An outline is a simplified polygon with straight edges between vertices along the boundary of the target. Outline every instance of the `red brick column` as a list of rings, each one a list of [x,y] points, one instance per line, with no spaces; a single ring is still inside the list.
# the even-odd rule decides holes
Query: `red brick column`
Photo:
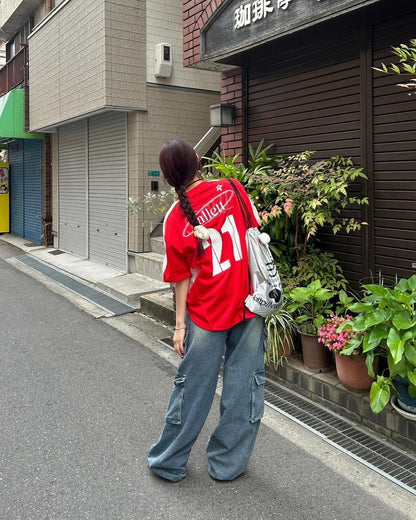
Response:
[[[223,0],[183,0],[183,62],[185,67],[191,67],[201,61],[201,31],[216,10],[223,2]],[[239,160],[243,160],[243,133],[244,127],[243,98],[243,73],[242,69],[235,69],[222,74],[221,89],[221,102],[233,104],[236,110],[236,117],[234,126],[222,130],[222,148],[227,156],[238,154],[240,155]]]
[[[205,0],[201,1],[195,0],[183,0],[183,52],[184,66],[190,66],[200,61],[200,34],[201,30],[219,6],[222,4],[223,0]]]
[[[221,89],[221,103],[234,104],[235,110],[235,116],[234,125],[222,130],[222,148],[227,156],[240,155],[238,162],[244,161],[243,154],[244,116],[243,103],[243,71],[240,67],[222,74]]]

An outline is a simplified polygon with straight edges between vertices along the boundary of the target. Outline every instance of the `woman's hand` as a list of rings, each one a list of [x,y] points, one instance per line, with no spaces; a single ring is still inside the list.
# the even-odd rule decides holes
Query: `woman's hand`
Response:
[[[180,357],[184,357],[184,342],[186,326],[185,325],[186,321],[185,317],[186,311],[186,303],[187,295],[189,290],[191,278],[187,278],[175,284],[176,310],[176,324],[173,337],[174,349]]]
[[[184,345],[185,331],[185,327],[174,331],[173,341],[174,345],[174,349],[177,354],[181,357],[185,356],[184,355]]]

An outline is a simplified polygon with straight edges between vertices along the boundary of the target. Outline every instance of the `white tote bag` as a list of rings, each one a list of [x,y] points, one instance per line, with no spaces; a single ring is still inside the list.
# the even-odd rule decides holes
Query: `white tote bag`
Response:
[[[245,301],[246,307],[252,312],[263,317],[267,316],[278,310],[283,305],[283,291],[281,281],[272,255],[268,245],[270,238],[268,234],[259,232],[258,228],[247,227],[246,234],[246,238],[248,257],[250,287],[253,293],[248,295]],[[230,178],[229,180],[236,194],[247,226],[249,225],[250,219],[250,214],[240,193]]]
[[[261,316],[266,317],[279,309],[283,303],[283,292],[280,277],[275,263],[268,245],[270,238],[266,233],[260,233],[257,228],[249,228],[246,232],[250,277],[253,293],[248,295],[245,301],[246,307],[252,312]]]

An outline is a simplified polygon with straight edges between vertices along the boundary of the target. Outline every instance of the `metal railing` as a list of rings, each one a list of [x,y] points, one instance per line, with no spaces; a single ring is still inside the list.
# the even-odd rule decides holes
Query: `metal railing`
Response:
[[[19,85],[25,85],[27,57],[27,47],[24,47],[0,69],[0,97]]]

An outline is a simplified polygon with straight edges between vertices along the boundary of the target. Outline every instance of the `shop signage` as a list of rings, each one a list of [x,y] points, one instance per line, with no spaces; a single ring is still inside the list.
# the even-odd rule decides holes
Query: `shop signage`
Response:
[[[225,0],[201,31],[201,58],[205,60],[231,62],[227,58],[264,43],[323,21],[381,0]]]
[[[154,170],[152,171],[148,171],[148,176],[153,177],[158,177],[160,176],[160,172],[158,171],[154,171]]]

